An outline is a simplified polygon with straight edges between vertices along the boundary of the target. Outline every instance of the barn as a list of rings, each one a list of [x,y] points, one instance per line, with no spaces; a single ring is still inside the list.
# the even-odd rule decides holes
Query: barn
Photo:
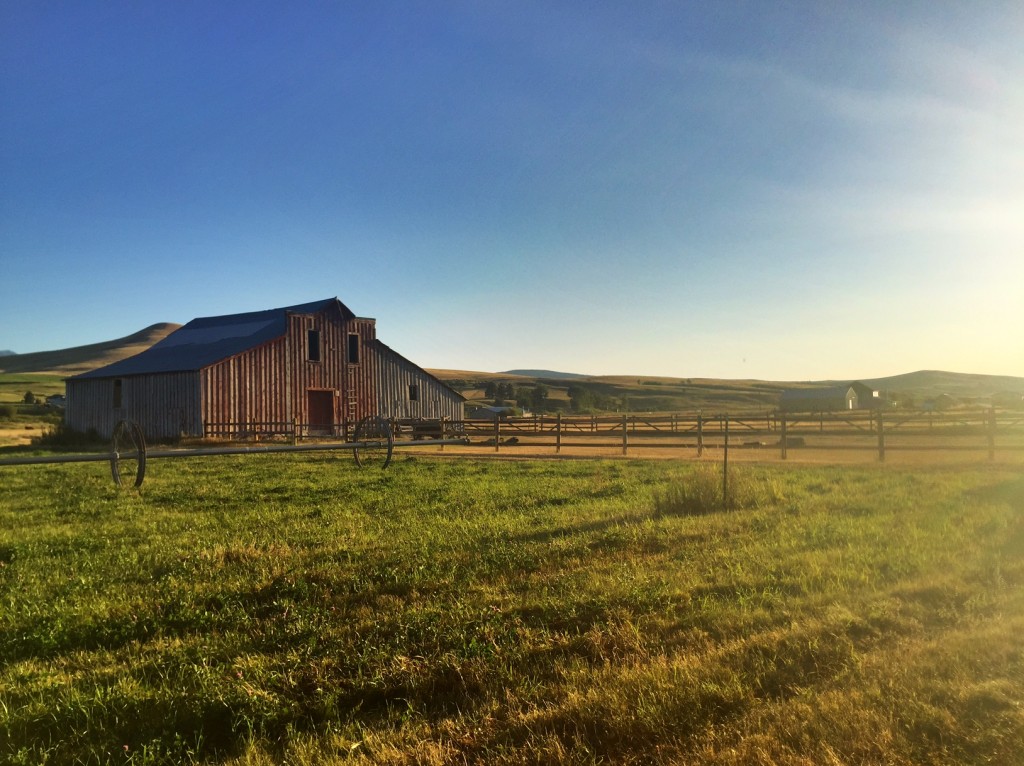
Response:
[[[784,390],[780,396],[780,409],[784,412],[826,412],[858,409],[859,401],[857,390],[851,385],[841,385],[829,387]]]
[[[66,380],[67,405],[65,419],[68,427],[109,437],[120,419],[137,421],[148,439],[171,439],[187,436],[227,436],[255,432],[346,435],[362,417],[377,415],[389,418],[446,418],[462,421],[464,397],[377,339],[374,319],[358,317],[336,298],[304,304],[248,313],[194,319],[143,353]]]

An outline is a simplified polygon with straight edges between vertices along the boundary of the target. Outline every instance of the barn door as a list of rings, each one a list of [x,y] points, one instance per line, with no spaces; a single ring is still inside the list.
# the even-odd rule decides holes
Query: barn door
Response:
[[[311,433],[328,434],[333,433],[334,419],[334,390],[310,390],[307,392],[308,398],[308,407],[309,429]]]

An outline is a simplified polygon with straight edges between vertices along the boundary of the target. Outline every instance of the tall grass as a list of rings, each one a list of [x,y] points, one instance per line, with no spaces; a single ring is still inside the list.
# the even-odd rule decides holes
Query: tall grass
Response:
[[[654,496],[654,508],[658,514],[700,515],[722,510],[761,508],[777,504],[783,499],[781,484],[775,477],[755,468],[738,469],[733,466],[726,471],[723,467],[708,463],[697,463],[692,471],[656,492]]]
[[[11,763],[658,763],[1016,763],[1024,749],[1024,483],[1018,471],[994,466],[956,472],[883,468],[750,468],[734,480],[755,487],[744,507],[687,512],[658,509],[659,496],[722,475],[661,462],[447,462],[404,456],[386,473],[355,470],[348,459],[319,454],[165,461],[140,491],[117,491],[97,465],[30,466],[4,470],[0,512],[0,762]]]

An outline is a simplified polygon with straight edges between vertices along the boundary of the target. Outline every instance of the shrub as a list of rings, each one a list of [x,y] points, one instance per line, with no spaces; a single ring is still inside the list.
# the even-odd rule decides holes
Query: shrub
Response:
[[[77,431],[60,422],[55,427],[44,432],[35,442],[40,445],[53,448],[70,447],[76,448],[93,446],[104,443],[94,428],[84,433]]]
[[[4,404],[0,406],[0,420],[12,420],[15,416],[17,412],[17,408],[12,404]]]
[[[702,463],[685,477],[669,485],[663,490],[655,493],[654,500],[655,513],[665,515],[702,515],[725,509],[722,469],[718,464]],[[730,468],[728,475],[728,509],[758,508],[777,503],[783,499],[778,483],[770,479],[758,479],[746,471]]]

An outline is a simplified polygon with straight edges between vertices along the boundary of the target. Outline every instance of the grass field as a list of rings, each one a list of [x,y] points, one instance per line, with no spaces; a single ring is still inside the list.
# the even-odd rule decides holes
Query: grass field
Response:
[[[18,403],[23,402],[26,392],[32,392],[37,399],[43,399],[52,395],[65,393],[65,384],[62,376],[42,373],[0,373],[0,403]]]
[[[22,405],[26,393],[31,392],[38,401],[44,401],[48,396],[65,393],[64,379],[57,375],[29,373],[19,374],[0,373],[0,405],[14,407],[14,414],[10,418],[5,415],[0,416],[0,449],[15,446],[24,446],[39,438],[45,431],[56,426],[60,422],[62,415],[57,411],[48,411],[39,407]]]
[[[164,461],[153,467],[141,491],[115,491],[103,464],[3,468],[0,518],[0,761],[7,763],[375,763],[1020,764],[1024,741],[1024,477],[1019,466],[739,466],[732,485],[745,507],[716,510],[717,465],[666,461],[490,461],[401,455],[387,472],[357,471],[348,458],[331,455],[229,457]]]

